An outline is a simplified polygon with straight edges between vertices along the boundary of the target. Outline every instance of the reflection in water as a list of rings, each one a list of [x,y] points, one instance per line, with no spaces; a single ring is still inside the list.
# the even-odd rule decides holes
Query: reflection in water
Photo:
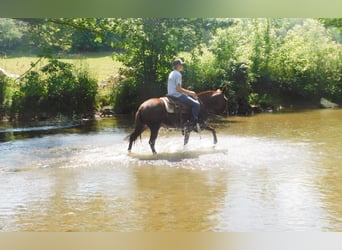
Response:
[[[256,231],[327,230],[342,231],[342,190],[341,183],[342,171],[340,167],[342,143],[342,110],[320,111],[286,114],[268,114],[251,117],[238,117],[228,118],[228,126],[222,123],[218,131],[219,144],[214,147],[210,133],[202,133],[202,140],[194,132],[187,147],[183,147],[180,133],[162,131],[156,146],[160,155],[152,156],[148,144],[148,133],[144,134],[141,142],[137,142],[131,154],[126,153],[127,143],[124,139],[131,124],[127,119],[107,119],[78,128],[64,128],[53,132],[27,131],[13,137],[0,144],[0,231]]]
[[[218,224],[218,219],[217,215],[225,204],[222,203],[226,190],[225,179],[227,173],[209,173],[184,169],[180,169],[151,167],[144,168],[140,168],[135,169],[134,174],[136,178],[136,190],[138,191],[135,196],[134,203],[138,206],[137,208],[141,215],[141,221],[139,221],[142,231],[206,231],[213,230],[214,225]]]

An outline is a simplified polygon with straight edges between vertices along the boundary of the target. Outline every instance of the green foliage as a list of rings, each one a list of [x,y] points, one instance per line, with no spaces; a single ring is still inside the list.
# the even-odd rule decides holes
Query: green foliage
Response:
[[[341,92],[342,46],[331,40],[330,35],[324,27],[314,20],[307,20],[301,25],[297,25],[287,33],[282,45],[274,54],[274,58],[270,70],[272,73],[272,80],[278,83],[281,90],[285,93],[291,92],[296,95],[306,98],[320,98],[322,95],[330,98],[340,98]]]
[[[138,95],[139,92],[142,93],[144,92],[141,89],[139,90],[133,79],[125,79],[114,87],[111,96],[111,101],[114,105],[116,113],[127,114],[136,110],[136,108],[140,103],[139,104],[140,99]]]
[[[83,52],[106,51],[112,51],[111,43],[116,41],[117,35],[111,31],[111,26],[108,24],[110,19],[92,18],[51,18],[47,19],[35,18],[25,18],[19,20],[27,26],[29,37],[29,41],[26,47],[43,57],[52,57],[61,52]]]
[[[72,33],[71,40],[71,47],[70,51],[73,52],[87,52],[108,51],[112,51],[112,47],[110,45],[109,41],[115,41],[116,37],[116,35],[110,32],[105,32],[104,37],[105,35],[105,37],[104,41],[108,41],[107,43],[103,42],[99,42],[98,37],[92,32],[88,30],[76,30]]]
[[[252,46],[251,47],[252,39],[250,35],[252,28],[253,27],[248,25],[248,20],[238,20],[232,25],[223,29],[219,29],[209,45],[209,49],[204,54],[196,53],[193,54],[192,62],[187,66],[185,74],[185,82],[198,83],[194,85],[196,91],[208,89],[216,89],[225,85],[229,86],[227,94],[229,101],[230,109],[236,109],[240,106],[241,110],[247,108],[247,97],[250,92],[252,76],[250,68],[248,65],[251,64]]]
[[[38,71],[31,71],[23,78],[19,90],[13,95],[12,114],[18,113],[24,118],[42,115],[54,116],[60,114],[70,116],[77,114],[91,114],[95,108],[95,99],[97,92],[97,82],[85,71],[76,69],[73,65],[53,59],[51,59],[48,64]]]
[[[5,77],[0,77],[0,113],[4,112],[3,111],[3,104],[5,100],[5,96],[6,88],[7,87],[6,84]]]
[[[323,19],[320,19],[320,21],[324,24],[329,27],[334,27],[340,30],[341,33],[342,31],[342,18],[327,18]]]
[[[341,101],[342,87],[341,75],[342,71],[342,46],[332,39],[333,32],[327,29],[316,20],[308,19],[237,19],[233,26],[219,30],[210,43],[210,58],[215,57],[202,66],[203,57],[196,58],[190,66],[189,82],[197,82],[201,86],[216,86],[228,83],[229,89],[229,101],[232,109],[237,109],[241,106],[262,104],[271,105],[277,100],[283,100],[290,102],[295,98],[305,101],[318,103],[319,98],[323,96],[336,101]],[[207,84],[209,82],[217,85]]]
[[[184,56],[187,65],[185,69],[183,81],[185,86],[198,92],[204,90],[217,88],[227,84],[230,108],[235,112],[246,113],[250,105],[271,105],[276,101],[291,102],[295,99],[317,103],[320,97],[325,97],[337,102],[342,101],[342,70],[341,19],[236,19],[132,18],[60,18],[56,19],[21,19],[20,25],[25,24],[32,35],[31,44],[38,46],[42,55],[49,57],[59,51],[84,51],[106,49],[110,48],[115,51],[113,58],[123,65],[120,74],[124,78],[114,85],[111,95],[111,100],[117,113],[133,112],[141,102],[150,97],[165,95],[167,76],[171,69],[171,62],[175,57]],[[28,111],[28,106],[37,112],[46,112],[43,107],[49,107],[50,112],[85,112],[94,107],[94,94],[97,88],[86,73],[82,81],[82,73],[78,72],[70,65],[52,60],[49,65],[38,72],[32,72],[26,76],[20,88],[13,96],[13,106],[15,110]],[[108,95],[97,96],[97,101],[108,104]],[[7,20],[9,26],[18,27],[19,21]],[[17,39],[14,30],[11,38]]]
[[[275,102],[274,98],[270,95],[268,94],[250,93],[248,96],[248,103],[251,107],[255,107],[266,106],[266,107],[271,104]]]
[[[14,50],[23,45],[23,43],[27,42],[27,25],[23,22],[17,20],[6,18],[0,18],[0,56],[5,55],[9,52]]]
[[[184,86],[190,89],[194,90],[198,92],[203,91],[210,89],[216,89],[225,84],[218,79],[219,71],[221,69],[217,69],[214,64],[214,57],[212,53],[206,49],[201,51],[195,50],[190,57],[186,58],[187,63],[185,69],[183,73],[183,82]]]
[[[36,71],[30,71],[25,77],[21,85],[20,84],[20,89],[18,95],[18,99],[20,97],[21,101],[20,105],[16,104],[21,110],[18,110],[19,112],[23,112],[27,113],[28,112],[33,114],[45,111],[45,98],[47,93],[46,86],[42,82],[41,76]]]
[[[10,100],[9,94],[10,88],[10,79],[4,76],[0,76],[0,119],[5,116],[8,111],[9,104]]]

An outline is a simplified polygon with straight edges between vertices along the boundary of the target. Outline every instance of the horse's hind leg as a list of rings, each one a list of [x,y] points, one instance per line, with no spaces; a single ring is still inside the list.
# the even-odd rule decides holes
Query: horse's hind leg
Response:
[[[155,151],[155,146],[156,138],[157,138],[160,127],[160,125],[152,125],[154,126],[150,126],[150,129],[151,133],[149,142],[151,149],[153,153],[153,154],[157,154],[156,149]]]
[[[140,131],[134,131],[131,135],[130,133],[129,140],[129,145],[128,150],[130,153],[134,142],[136,139],[141,133]]]
[[[129,135],[129,143],[128,150],[130,153],[133,145],[133,144],[140,135],[141,137],[141,135],[144,130],[145,129],[143,124],[142,124],[138,126],[137,125],[134,131]]]
[[[213,135],[214,140],[214,144],[217,144],[217,138],[215,129],[209,126],[206,126],[205,129],[211,131]]]
[[[141,136],[142,133],[145,129],[145,125],[142,121],[141,115],[141,111],[139,110],[136,115],[135,124],[135,128],[133,132],[129,135],[129,142],[128,151],[130,152],[132,148],[133,143],[134,143],[139,136]]]

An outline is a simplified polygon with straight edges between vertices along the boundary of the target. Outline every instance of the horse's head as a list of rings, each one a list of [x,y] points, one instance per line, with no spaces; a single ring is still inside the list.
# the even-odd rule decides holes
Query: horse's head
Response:
[[[225,94],[226,92],[226,88],[227,88],[226,86],[222,88],[213,93],[211,97],[211,104],[209,108],[211,110],[217,115],[227,114],[227,105],[228,99]]]
[[[215,91],[210,91],[206,92],[202,95],[200,94],[199,96],[201,100],[206,107],[210,114],[211,113],[218,115],[222,115],[227,113],[227,105],[228,99],[225,95],[226,90],[226,86],[222,88]]]

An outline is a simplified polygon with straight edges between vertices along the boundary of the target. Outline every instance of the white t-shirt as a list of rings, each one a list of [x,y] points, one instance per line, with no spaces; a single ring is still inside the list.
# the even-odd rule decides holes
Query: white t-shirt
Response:
[[[176,97],[178,97],[182,95],[181,93],[177,91],[177,85],[182,83],[182,76],[180,72],[176,70],[174,70],[169,74],[168,81],[168,95]]]

